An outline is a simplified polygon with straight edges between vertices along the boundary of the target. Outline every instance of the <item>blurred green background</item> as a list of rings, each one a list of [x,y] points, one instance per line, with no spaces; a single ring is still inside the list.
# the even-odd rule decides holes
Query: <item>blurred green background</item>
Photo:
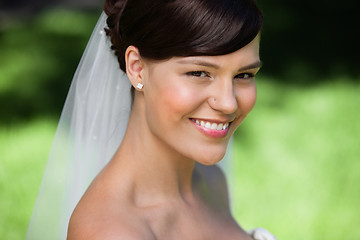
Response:
[[[262,36],[262,58],[265,66],[257,79],[258,89],[258,101],[256,107],[236,133],[234,140],[234,158],[233,207],[236,218],[244,228],[263,227],[278,235],[278,239],[306,240],[337,240],[341,239],[356,240],[360,239],[360,130],[360,76],[358,52],[359,39],[355,25],[357,2],[348,0],[341,5],[323,1],[264,1],[258,1],[264,12],[265,24]],[[0,107],[0,239],[24,239],[29,220],[58,120],[73,74],[93,28],[101,11],[99,8],[63,5],[47,6],[33,4],[29,12],[27,5],[21,7],[12,5],[5,1],[0,7]]]

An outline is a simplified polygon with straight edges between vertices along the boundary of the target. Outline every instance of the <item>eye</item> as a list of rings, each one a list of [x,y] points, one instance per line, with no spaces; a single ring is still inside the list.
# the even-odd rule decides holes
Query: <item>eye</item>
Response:
[[[256,76],[252,73],[243,73],[236,75],[235,78],[244,79],[251,79],[255,77]]]
[[[195,77],[210,77],[210,74],[204,71],[191,71],[193,72],[188,72],[187,75]]]
[[[239,78],[248,79],[255,77],[255,75],[251,73],[241,73],[237,75],[236,74],[235,78]]]

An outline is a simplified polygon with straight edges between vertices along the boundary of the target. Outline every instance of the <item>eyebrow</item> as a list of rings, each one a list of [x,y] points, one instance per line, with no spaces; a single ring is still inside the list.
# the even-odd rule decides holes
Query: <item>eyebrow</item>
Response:
[[[182,59],[184,60],[179,60],[178,63],[183,64],[191,64],[198,65],[202,66],[209,67],[216,69],[218,69],[221,67],[213,63],[201,60],[193,59],[184,59],[186,60]]]
[[[252,69],[257,69],[262,67],[262,62],[260,61],[256,61],[258,62],[255,62],[246,66],[242,67],[237,71],[240,72]]]
[[[190,59],[188,60],[180,60],[176,63],[185,64],[191,64],[208,67],[216,69],[218,69],[221,67],[218,65],[207,61],[201,60],[194,59],[196,60],[194,60]],[[262,64],[262,62],[261,61],[257,61],[255,62],[250,64],[242,67],[237,71],[239,72],[247,70],[261,68]]]

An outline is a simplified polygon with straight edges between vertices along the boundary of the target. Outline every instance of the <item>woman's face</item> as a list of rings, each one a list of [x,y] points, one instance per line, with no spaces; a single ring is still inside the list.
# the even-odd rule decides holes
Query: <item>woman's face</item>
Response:
[[[161,62],[151,61],[145,61],[143,74],[144,78],[144,86],[143,90],[146,122],[151,133],[158,139],[180,154],[205,165],[215,164],[223,158],[229,141],[234,132],[246,116],[253,109],[256,99],[256,89],[254,76],[260,68],[259,49],[259,35],[248,45],[237,51],[226,55],[216,56],[176,57]]]

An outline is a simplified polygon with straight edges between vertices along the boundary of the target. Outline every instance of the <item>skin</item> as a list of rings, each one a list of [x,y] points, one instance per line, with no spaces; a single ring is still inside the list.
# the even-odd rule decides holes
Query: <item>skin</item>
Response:
[[[229,210],[228,195],[225,177],[215,164],[223,158],[229,141],[235,130],[254,106],[256,99],[256,89],[254,76],[259,69],[259,35],[250,44],[235,52],[221,56],[175,57],[165,61],[153,61],[142,58],[137,48],[131,45],[127,50],[125,55],[128,77],[135,88],[139,82],[145,85],[143,89],[137,89],[127,131],[122,143],[114,157],[93,182],[77,206],[71,218],[68,231],[68,239],[144,239],[148,240],[163,239],[202,239],[206,240],[219,239],[251,239],[234,220]],[[220,137],[208,136],[191,119],[215,122],[231,122],[227,134]]]

